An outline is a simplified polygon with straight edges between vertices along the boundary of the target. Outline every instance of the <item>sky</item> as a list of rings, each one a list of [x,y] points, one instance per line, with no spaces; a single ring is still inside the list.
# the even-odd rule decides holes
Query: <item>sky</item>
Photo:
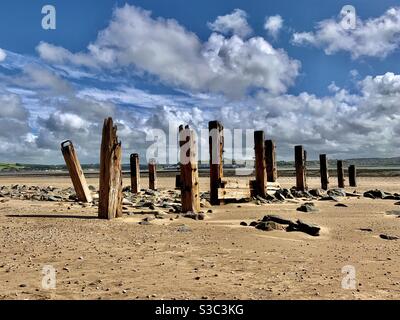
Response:
[[[137,152],[150,158],[149,147],[155,143],[165,148],[158,153],[168,153],[175,136],[161,139],[157,133],[168,132],[182,124],[188,124],[196,130],[206,129],[210,120],[221,120],[227,130],[264,130],[266,138],[276,140],[278,160],[293,160],[293,146],[301,144],[306,148],[310,159],[316,159],[320,153],[327,153],[329,158],[384,157],[399,156],[400,136],[400,1],[324,1],[268,1],[152,0],[130,1],[93,0],[47,1],[2,0],[0,6],[0,143],[0,162],[58,164],[63,162],[59,143],[68,139],[73,141],[82,163],[98,163],[103,119],[111,116],[118,127],[118,135],[122,143],[125,163],[130,153]],[[44,29],[42,7],[51,4],[55,9],[56,29]],[[355,7],[355,18],[350,28],[343,25],[345,17],[342,9],[346,4]],[[253,152],[251,138],[242,147],[249,155]],[[207,136],[199,138],[200,144],[207,145]],[[207,151],[199,155],[206,160]]]

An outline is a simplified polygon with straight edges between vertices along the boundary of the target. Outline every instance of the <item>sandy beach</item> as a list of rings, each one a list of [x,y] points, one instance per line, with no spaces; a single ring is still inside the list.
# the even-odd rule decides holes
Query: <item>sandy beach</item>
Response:
[[[296,210],[306,199],[300,199],[290,202],[257,205],[253,203],[234,203],[202,209],[206,215],[205,221],[198,221],[170,214],[170,218],[153,220],[147,225],[138,224],[147,214],[133,214],[109,221],[97,220],[97,208],[76,203],[18,200],[5,198],[0,202],[0,299],[400,299],[399,240],[390,241],[380,238],[380,234],[400,236],[400,219],[385,212],[399,208],[395,200],[370,199],[363,197],[340,197],[340,202],[348,207],[337,207],[335,201],[313,201],[320,211],[311,213],[300,212]],[[279,230],[265,231],[239,224],[260,219],[269,213],[293,220],[298,219],[321,226],[320,237],[314,237],[304,233]],[[52,186],[65,188],[72,186],[69,178],[51,177],[2,177],[0,185],[24,184],[30,186]],[[389,192],[400,192],[397,178],[360,177],[358,188],[345,188],[349,192],[362,192],[372,189],[379,189]],[[43,267],[51,265],[56,271],[56,289],[42,288]],[[341,272],[344,266],[354,266],[356,285],[354,289],[342,288],[342,280],[347,275]],[[160,177],[158,183],[161,190],[173,189],[176,177]],[[282,187],[289,188],[295,184],[295,178],[283,177],[278,180]],[[200,191],[207,191],[209,179],[200,177]],[[318,188],[320,183],[318,178],[309,178],[309,188]],[[88,183],[97,187],[99,179],[89,178]],[[337,185],[331,178],[331,188]],[[124,186],[130,181],[124,179]]]

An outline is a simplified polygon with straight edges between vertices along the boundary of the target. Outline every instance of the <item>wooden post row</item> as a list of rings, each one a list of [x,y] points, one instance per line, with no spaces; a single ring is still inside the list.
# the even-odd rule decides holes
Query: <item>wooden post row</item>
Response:
[[[254,138],[255,160],[255,174],[256,178],[255,187],[255,194],[264,197],[266,196],[267,184],[266,162],[265,159],[265,146],[264,131],[254,131]]]
[[[210,203],[213,205],[218,205],[222,202],[218,197],[218,189],[221,185],[221,181],[223,177],[223,150],[224,144],[223,129],[223,125],[218,121],[210,121],[209,124],[209,141],[210,163]]]
[[[122,216],[122,174],[121,165],[122,151],[121,144],[118,140],[117,133],[117,127],[113,125],[113,121],[111,117],[104,120],[100,157],[100,181],[99,206],[98,217],[104,219],[111,219]]]
[[[131,182],[131,191],[134,195],[140,192],[140,166],[139,155],[135,153],[136,154],[131,154],[130,159]]]
[[[321,188],[324,190],[328,190],[329,181],[328,162],[326,154],[321,154],[319,155],[320,163],[320,172],[321,184]]]
[[[193,130],[190,130],[188,126],[183,130],[179,130],[180,142],[180,160],[181,174],[180,178],[181,184],[181,196],[182,212],[196,212],[200,210],[199,185],[197,154],[197,146],[195,134]]]
[[[153,190],[157,190],[157,181],[156,164],[156,160],[151,158],[148,164],[149,178],[149,189]]]
[[[75,150],[73,144],[70,140],[62,142],[61,147],[62,153],[68,170],[77,196],[78,200],[84,202],[92,202],[92,196],[87,184],[85,177]]]
[[[297,146],[295,146],[295,157],[296,179],[296,189],[300,191],[303,191],[307,189],[306,176],[306,152],[301,144]]]
[[[277,180],[277,174],[276,153],[276,146],[274,141],[270,140],[266,140],[265,143],[265,157],[266,161],[267,179],[268,182],[276,182]]]
[[[349,179],[349,183],[350,187],[357,187],[356,174],[356,169],[355,165],[350,165],[348,169]]]
[[[337,169],[338,187],[340,188],[344,188],[345,186],[344,180],[345,182],[344,173],[343,162],[342,160],[338,160],[337,163]]]

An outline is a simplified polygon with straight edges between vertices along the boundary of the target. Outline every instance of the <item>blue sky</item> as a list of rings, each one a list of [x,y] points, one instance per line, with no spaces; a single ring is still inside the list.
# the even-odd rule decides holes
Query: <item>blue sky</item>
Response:
[[[333,157],[396,156],[399,114],[396,104],[399,79],[400,13],[398,1],[288,1],[186,1],[180,0],[104,1],[43,1],[3,0],[0,6],[0,48],[7,56],[0,63],[0,93],[1,103],[0,120],[7,124],[7,132],[0,132],[0,140],[9,141],[0,151],[3,161],[54,163],[62,162],[58,151],[60,139],[74,138],[84,162],[97,162],[97,149],[98,132],[104,116],[113,115],[120,128],[127,152],[146,153],[148,144],[136,141],[145,140],[148,131],[155,128],[166,129],[169,123],[189,122],[196,128],[206,127],[206,122],[218,117],[225,122],[227,128],[262,129],[278,143],[279,159],[292,159],[292,145],[303,143],[315,159],[318,153],[327,152]],[[354,31],[343,31],[338,28],[341,8],[349,3],[356,8],[358,25]],[[56,7],[57,30],[43,30],[41,9],[46,3]],[[275,36],[265,27],[266,19],[279,16],[281,21]],[[9,130],[15,128],[14,141],[11,145]],[[101,30],[106,30],[107,37],[98,36]],[[230,23],[240,23],[232,29]],[[171,38],[164,42],[163,34]],[[118,25],[113,29],[112,20]]]

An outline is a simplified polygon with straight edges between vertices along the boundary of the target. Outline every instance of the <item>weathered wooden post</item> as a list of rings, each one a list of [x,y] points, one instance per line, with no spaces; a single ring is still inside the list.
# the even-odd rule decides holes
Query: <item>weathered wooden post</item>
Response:
[[[196,212],[200,210],[199,185],[198,171],[197,154],[197,145],[194,131],[186,127],[184,130],[179,131],[180,138],[180,157],[181,175],[180,179],[181,183],[181,196],[182,212]]]
[[[122,216],[122,174],[121,165],[122,151],[121,144],[118,140],[117,133],[117,127],[113,125],[113,121],[111,117],[104,120],[100,157],[100,183],[99,204],[98,217],[104,219],[111,219]]]
[[[157,183],[156,164],[156,160],[151,158],[148,164],[149,178],[149,189],[153,190],[157,190]]]
[[[264,131],[254,131],[254,138],[255,160],[255,175],[256,179],[255,186],[255,194],[264,197],[266,196],[267,184],[266,162],[265,159],[265,146]]]
[[[338,186],[339,188],[343,188],[345,187],[344,180],[345,182],[344,173],[343,162],[342,160],[338,160],[337,163],[337,168]]]
[[[218,205],[222,202],[218,197],[218,189],[221,185],[221,181],[223,177],[223,150],[224,144],[223,129],[223,125],[218,121],[210,121],[209,124],[209,141],[210,163],[210,203],[213,205]]]
[[[349,179],[349,183],[350,187],[357,187],[356,176],[356,169],[355,165],[350,165],[348,169]]]
[[[131,187],[131,191],[134,195],[140,192],[140,165],[139,156],[136,152],[135,154],[131,154],[130,159]]]
[[[306,176],[306,152],[301,144],[297,146],[295,146],[295,157],[296,179],[296,189],[300,191],[303,191],[307,189]]]
[[[321,154],[319,155],[320,163],[320,172],[321,184],[321,188],[324,190],[328,190],[329,181],[328,162],[326,154]]]
[[[275,142],[271,140],[266,140],[265,143],[265,156],[266,160],[267,180],[269,182],[276,182],[277,180],[277,175],[276,154],[276,149]]]
[[[78,200],[84,202],[92,202],[92,196],[87,184],[85,177],[75,150],[73,144],[70,140],[68,140],[61,143],[61,148],[64,159],[72,181]]]
[[[180,190],[182,186],[181,181],[181,175],[179,174],[177,174],[175,178],[175,188],[176,190]]]

